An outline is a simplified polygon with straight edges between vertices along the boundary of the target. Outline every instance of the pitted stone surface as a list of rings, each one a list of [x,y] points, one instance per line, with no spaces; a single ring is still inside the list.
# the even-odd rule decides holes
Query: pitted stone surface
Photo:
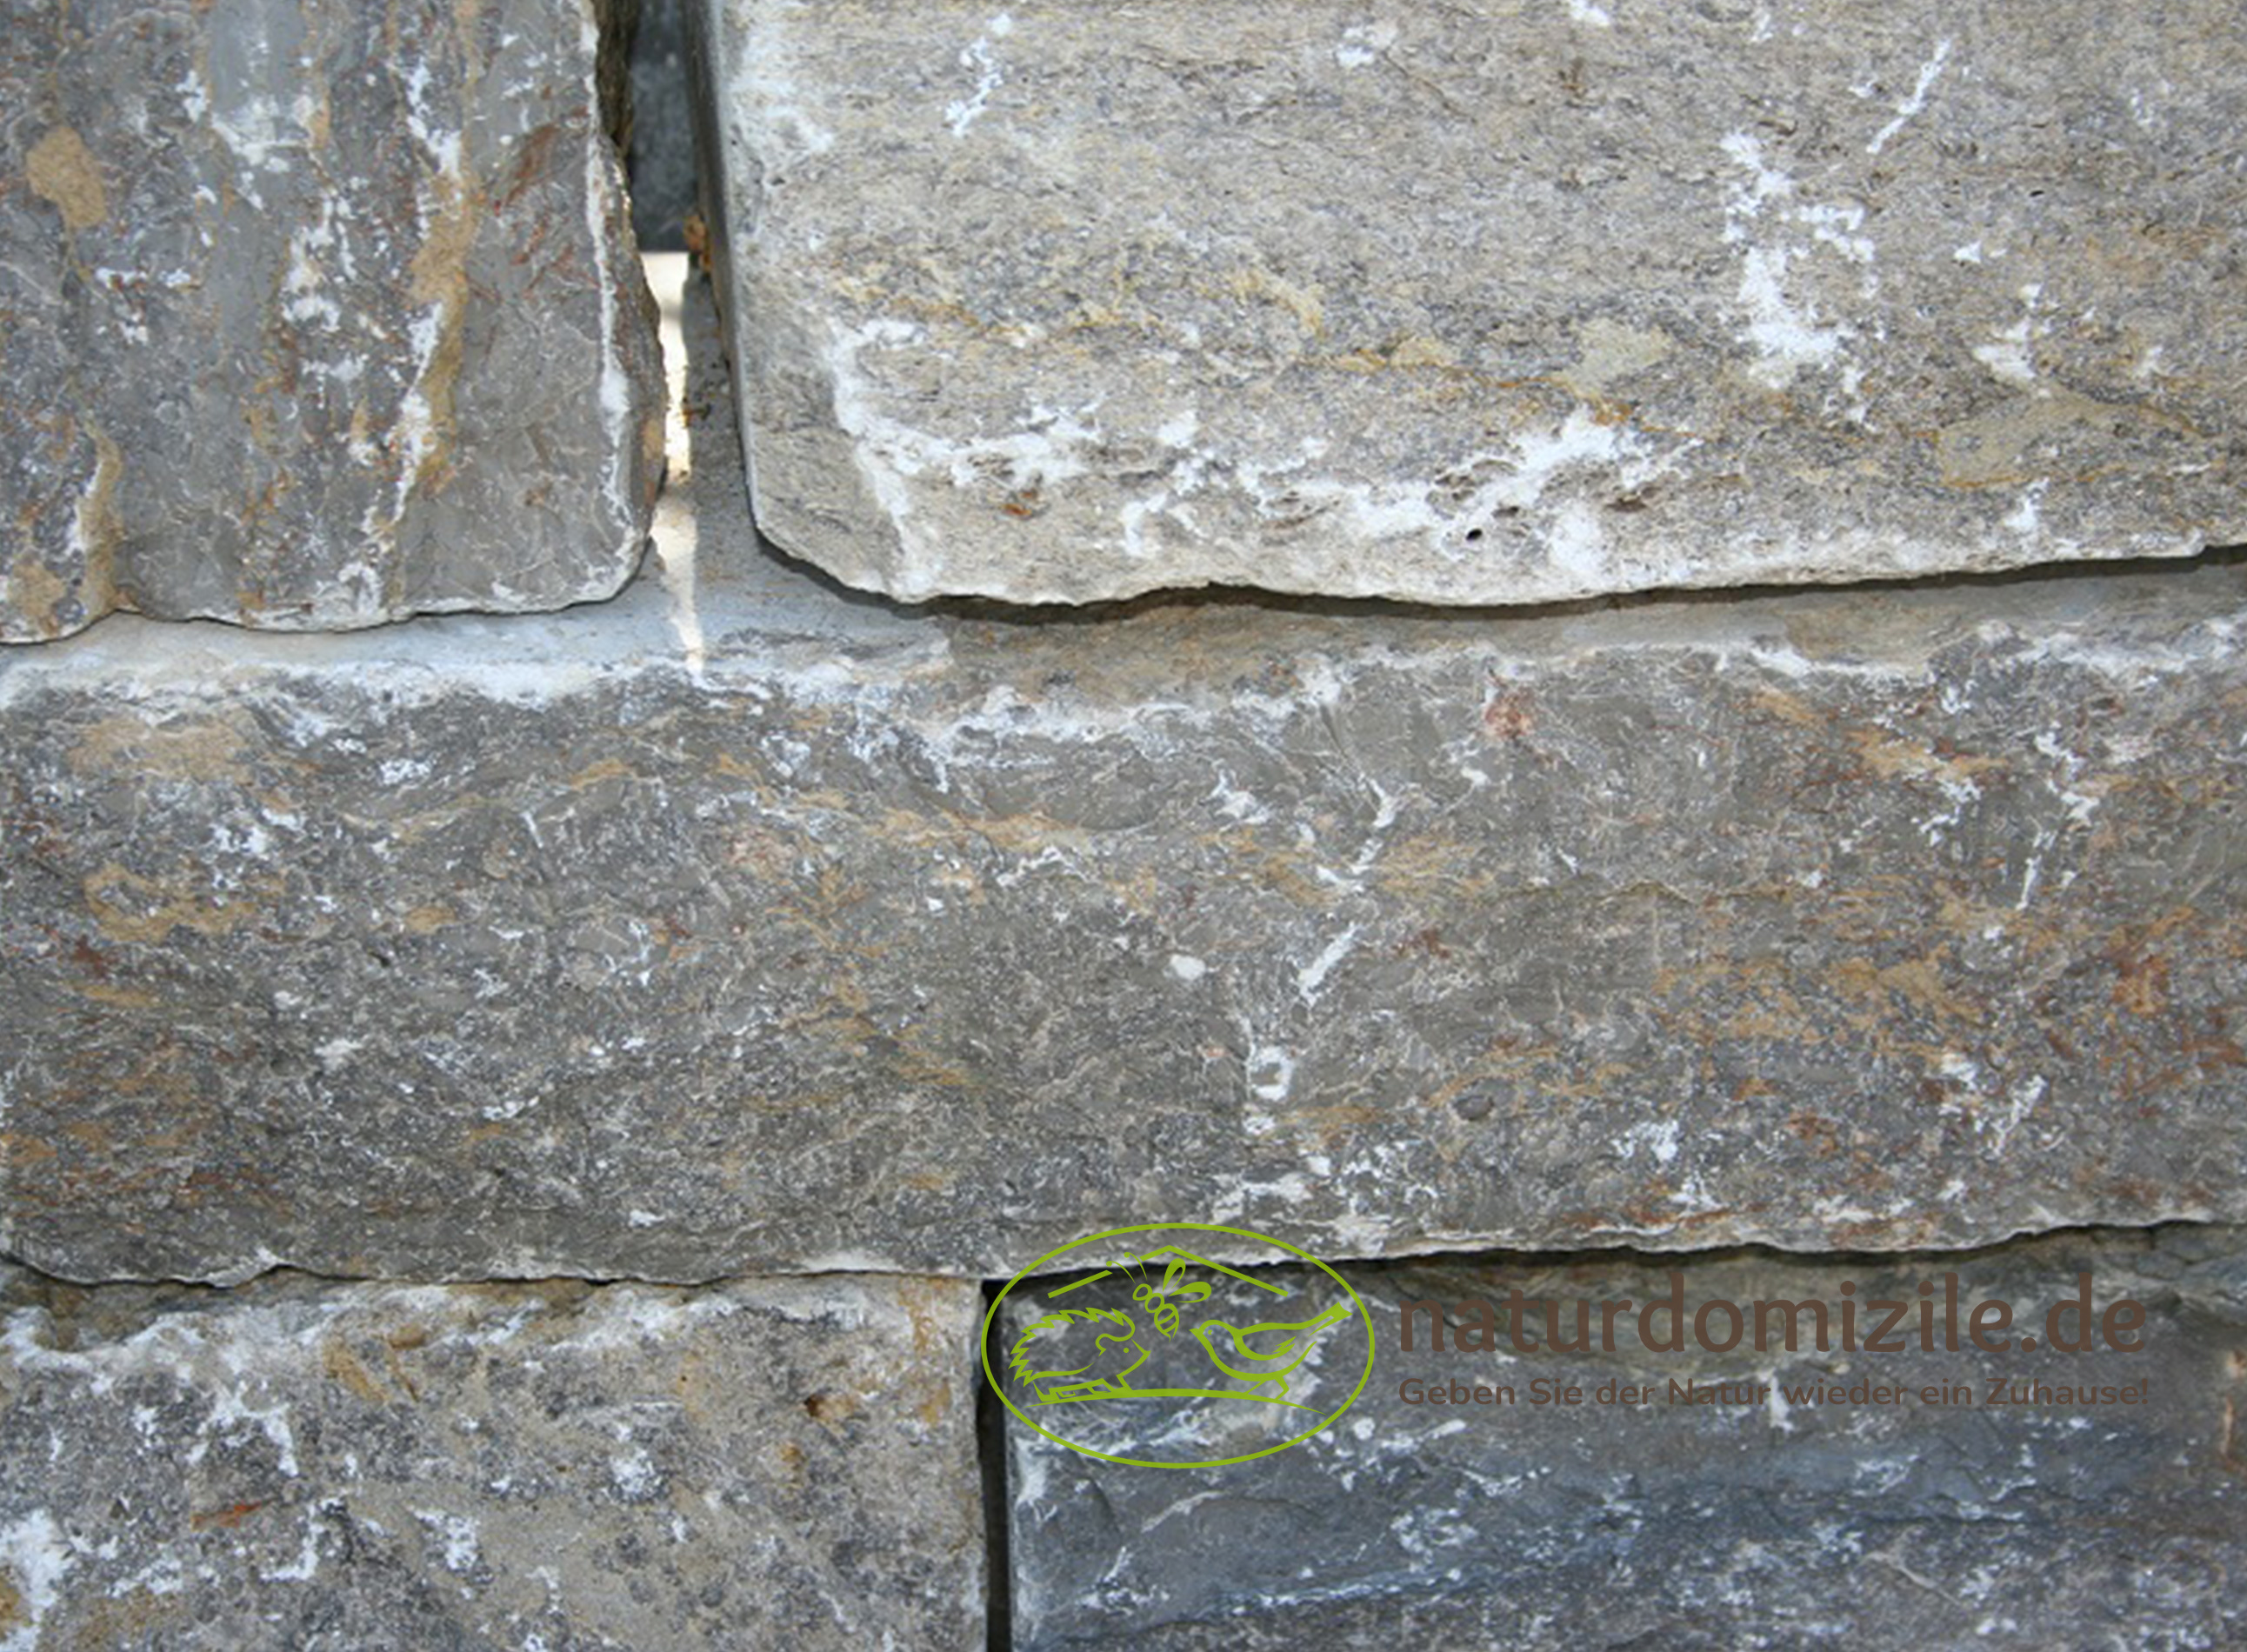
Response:
[[[853,584],[914,601],[952,592],[1069,603],[1211,584],[1446,604],[1509,604],[1649,588],[1823,581],[2193,550],[2247,536],[2237,384],[2247,363],[2238,245],[2247,51],[2232,0],[2129,8],[2073,0],[2039,9],[2033,29],[2001,10],[1797,0],[1718,5],[1224,0],[1087,8],[1078,1],[694,0],[706,39],[702,89],[758,518],[776,542]]]
[[[2237,1228],[2070,1235],[1978,1253],[1813,1261],[1772,1256],[1531,1256],[1342,1270],[1370,1307],[1379,1347],[1376,1376],[1339,1423],[1301,1446],[1221,1469],[1142,1468],[1098,1461],[1009,1424],[1013,1643],[1016,1648],[1323,1652],[1424,1644],[1520,1652],[1761,1647],[2165,1649],[2230,1646],[2247,1632],[2247,1463],[2237,1423],[2247,1404],[2247,1236]],[[1636,1309],[1668,1295],[1675,1268],[1690,1315],[1712,1301],[1824,1304],[1831,1347],[1818,1354],[1806,1312],[1798,1348],[1726,1353],[1650,1350],[1638,1338]],[[2139,1352],[2020,1350],[2086,1271],[2100,1316],[2127,1299],[2146,1308]],[[1492,1303],[1495,1347],[1431,1348],[1428,1314],[1415,1312],[1415,1348],[1400,1346],[1401,1303]],[[1844,1282],[1864,1301],[1903,1300],[1911,1311],[1880,1351],[1840,1344]],[[1578,1303],[1588,1305],[1588,1354],[1514,1353],[1508,1294],[1529,1302],[1518,1329],[1533,1348],[1551,1332],[1576,1341]],[[1965,1347],[1972,1308],[1995,1300],[2014,1312],[2003,1353]],[[1138,1437],[1167,1436],[1175,1401],[1102,1401],[1147,1410]],[[1942,1346],[1946,1274],[1960,1293],[1960,1352]],[[1918,1339],[1921,1283],[1936,1304],[1932,1353]],[[1622,1300],[1612,1353],[1600,1346],[1605,1304]],[[1323,1410],[1327,1391],[1299,1382],[1293,1391]],[[1710,1340],[1724,1341],[1730,1322],[1716,1310]],[[1669,1341],[1667,1309],[1649,1327]]]
[[[748,538],[721,396],[691,384],[697,475],[658,521],[670,579],[564,618],[441,619],[346,637],[274,638],[131,620],[0,661],[0,1247],[62,1276],[236,1278],[279,1262],[337,1274],[707,1277],[824,1267],[1003,1275],[1068,1239],[1135,1221],[1236,1222],[1338,1257],[1451,1246],[1769,1241],[1812,1249],[1983,1242],[2052,1225],[2247,1214],[2239,1011],[2247,954],[2239,724],[2247,571],[2235,558],[2146,572],[1496,616],[1193,603],[1046,622],[963,611],[905,616],[762,559]]]
[[[0,641],[54,638],[119,608],[290,630],[362,627],[427,611],[548,609],[614,593],[638,564],[660,466],[660,360],[595,82],[598,33],[584,0],[502,0],[463,9],[406,0],[5,0],[0,15],[0,401],[10,432],[0,463]]]
[[[277,1276],[235,1291],[58,1287],[9,1270],[0,1376],[0,1630],[12,1645],[256,1649],[485,1648],[958,1647],[981,1643],[983,1578],[970,1357],[980,1303],[973,1286],[873,1278],[748,1283],[691,1293],[643,1287],[333,1287]]]

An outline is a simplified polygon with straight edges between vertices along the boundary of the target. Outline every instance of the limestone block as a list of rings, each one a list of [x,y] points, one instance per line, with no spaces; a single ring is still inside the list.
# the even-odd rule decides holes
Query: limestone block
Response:
[[[2191,550],[2247,538],[2237,386],[2247,363],[2238,231],[2247,47],[2232,0],[2138,7],[2066,0],[2037,10],[1809,0],[1708,4],[1205,0],[1095,7],[1073,0],[699,0],[705,111],[757,517],[776,543],[853,584],[914,601],[949,592],[1071,604],[1207,584],[1444,604],[1523,603],[1654,588],[1829,581]]]
[[[1564,615],[1328,613],[1227,601],[1152,604],[1092,624],[958,609],[903,614],[757,556],[720,395],[698,377],[694,482],[659,516],[673,577],[563,618],[439,619],[346,636],[273,638],[131,619],[0,661],[0,1248],[62,1276],[235,1278],[280,1261],[331,1274],[707,1277],[832,1267],[1001,1276],[1078,1234],[1139,1220],[1235,1221],[1342,1257],[1467,1245],[1772,1242],[1814,1250],[1981,1243],[2053,1225],[2247,1214],[2239,1006],[2247,991],[2244,563],[1951,587],[1644,602]]]
[[[1376,1377],[1339,1423],[1301,1446],[1222,1469],[1137,1468],[1084,1456],[1010,1422],[1012,1614],[1014,1647],[1311,1652],[1419,1644],[1542,1652],[1834,1646],[1869,1649],[2226,1646],[2247,1634],[2247,1480],[2237,1417],[2247,1406],[2247,1237],[2239,1228],[2077,1235],[1963,1254],[1813,1261],[1763,1254],[1608,1259],[1556,1255],[1342,1271],[1369,1306],[1379,1348]],[[1690,1316],[1709,1303],[1818,1302],[1827,1313],[1829,1351],[1819,1354],[1807,1312],[1793,1355],[1772,1327],[1769,1351],[1706,1352],[1686,1328],[1684,1353],[1647,1348],[1637,1312],[1667,1295],[1676,1269]],[[2100,1317],[2127,1299],[2146,1309],[2140,1351],[2018,1349],[2087,1271]],[[1428,1315],[1415,1312],[1415,1349],[1400,1346],[1401,1303],[1491,1303],[1497,1349],[1431,1348]],[[1906,1300],[1912,1310],[1883,1351],[1840,1348],[1844,1282],[1864,1301]],[[1140,1410],[1139,1438],[1170,1442],[1201,1425],[1177,1401],[1098,1401]],[[1582,1355],[1513,1352],[1508,1292],[1523,1293],[1522,1341],[1541,1346],[1553,1323],[1572,1342],[1583,1304],[1591,1348]],[[2002,1353],[1967,1346],[1972,1308],[1995,1300],[2013,1311]],[[1943,1347],[1946,1275],[1960,1295],[1959,1352]],[[1936,1307],[1932,1352],[1916,1329],[1922,1282]],[[1712,1342],[1731,1328],[1720,1307],[1708,1320]],[[1671,1337],[1666,1308],[1649,1323],[1658,1342]]]
[[[0,640],[54,638],[119,608],[286,630],[354,628],[429,611],[544,609],[612,594],[637,566],[660,465],[660,358],[596,86],[598,32],[584,0],[502,0],[465,8],[409,0],[94,0],[70,6],[5,0],[0,12],[0,402],[11,433],[0,460]]]
[[[871,1278],[740,1284],[694,1293],[634,1287],[335,1287],[278,1275],[235,1292],[128,1287],[71,1290],[9,1270],[0,1378],[0,1628],[12,1645],[272,1649],[318,1647],[639,1648],[965,1646],[982,1640],[983,1547],[967,1355],[981,1305],[972,1286]]]

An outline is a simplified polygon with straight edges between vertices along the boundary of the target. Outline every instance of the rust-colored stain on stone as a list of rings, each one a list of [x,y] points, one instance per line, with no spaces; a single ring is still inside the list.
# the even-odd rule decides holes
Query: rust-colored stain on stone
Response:
[[[76,129],[65,124],[51,128],[27,152],[25,173],[35,193],[59,208],[66,227],[73,231],[89,229],[101,222],[108,215],[107,194],[98,162]]]

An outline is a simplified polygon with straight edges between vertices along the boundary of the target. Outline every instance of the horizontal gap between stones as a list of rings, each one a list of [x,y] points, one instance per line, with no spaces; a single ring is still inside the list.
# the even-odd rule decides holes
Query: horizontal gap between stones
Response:
[[[769,555],[844,604],[910,619],[955,619],[1002,626],[1043,627],[1092,626],[1169,610],[1238,609],[1328,618],[1404,618],[1463,625],[1577,618],[1597,613],[1720,607],[1735,604],[1839,593],[1894,594],[1983,590],[2151,575],[2177,577],[2195,570],[2247,565],[2247,544],[2211,546],[2191,556],[2154,556],[2038,564],[1997,572],[1943,574],[1826,583],[1768,584],[1641,590],[1563,602],[1506,605],[1451,606],[1377,598],[1296,595],[1234,584],[1154,591],[1124,600],[1088,604],[1024,604],[983,597],[950,597],[911,604],[849,586],[759,533],[759,544]]]
[[[1513,1267],[1611,1265],[1644,1266],[1755,1259],[1782,1266],[1849,1267],[1991,1256],[2012,1248],[2067,1238],[2107,1243],[2166,1232],[2247,1227],[2221,1217],[2163,1217],[2143,1222],[2075,1224],[2024,1230],[1977,1244],[1812,1250],[1758,1242],[1668,1247],[1643,1243],[1574,1246],[1438,1246],[1380,1255],[1327,1254],[1306,1244],[1303,1253],[1335,1267],[1386,1270],[1449,1264]],[[626,1273],[447,1276],[415,1274],[350,1275],[324,1273],[281,1263],[223,1283],[167,1276],[115,1275],[85,1280],[51,1273],[28,1261],[0,1253],[0,1259],[19,1275],[15,1289],[33,1294],[129,1290],[216,1300],[263,1281],[293,1281],[328,1287],[517,1287],[575,1300],[618,1285],[695,1293],[752,1281],[871,1279],[941,1280],[980,1286],[988,1298],[1013,1277],[935,1269],[846,1269],[722,1273],[688,1279]],[[1177,1225],[1198,1225],[1182,1218]]]

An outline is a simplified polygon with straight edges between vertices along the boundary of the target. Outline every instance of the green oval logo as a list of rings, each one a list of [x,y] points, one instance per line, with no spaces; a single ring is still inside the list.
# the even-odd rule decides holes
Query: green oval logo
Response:
[[[1055,1248],[1016,1273],[992,1303],[984,1321],[983,1364],[987,1382],[1016,1418],[1048,1439],[1096,1458],[1144,1467],[1208,1468],[1245,1462],[1297,1445],[1333,1424],[1356,1402],[1372,1374],[1375,1332],[1363,1302],[1335,1269],[1295,1246],[1245,1229],[1211,1224],[1167,1223],[1107,1230]]]

